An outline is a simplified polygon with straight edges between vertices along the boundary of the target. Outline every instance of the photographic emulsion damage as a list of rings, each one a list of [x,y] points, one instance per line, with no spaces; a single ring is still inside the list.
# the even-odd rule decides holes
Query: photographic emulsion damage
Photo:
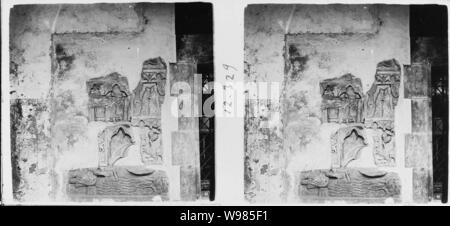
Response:
[[[10,79],[11,149],[14,199],[19,202],[60,201],[181,201],[214,200],[214,117],[198,111],[207,98],[213,98],[213,93],[203,94],[203,86],[214,80],[212,41],[212,5],[208,3],[101,3],[97,4],[71,4],[15,5],[10,12]]]

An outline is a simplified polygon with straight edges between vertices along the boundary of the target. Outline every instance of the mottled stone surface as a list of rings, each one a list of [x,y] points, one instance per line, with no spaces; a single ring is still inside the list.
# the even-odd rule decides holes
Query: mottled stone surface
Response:
[[[362,122],[363,106],[363,96],[361,80],[350,74],[346,74],[338,78],[327,79],[320,82],[320,91],[322,95],[322,103],[321,107],[322,113],[322,121],[325,122],[352,123],[358,123]]]
[[[416,50],[414,56],[412,56],[415,61],[410,65],[404,65],[404,92],[405,98],[411,99],[411,133],[405,135],[405,166],[412,168],[413,174],[413,201],[421,203],[425,203],[431,200],[433,189],[433,156],[432,133],[431,94],[431,62],[435,62],[439,66],[440,61],[436,59],[436,55],[426,48],[427,44],[425,40],[418,39],[418,43],[414,43],[413,46]],[[446,46],[445,44],[439,48]]]
[[[435,37],[414,37],[411,44],[412,44],[411,50],[412,56],[412,62],[428,62],[433,65],[443,65],[448,64],[448,41],[444,38],[433,36]]]
[[[140,149],[141,158],[142,162],[146,165],[159,165],[164,163],[163,151],[162,140],[162,134],[161,125],[160,121],[154,120],[146,123],[142,120],[139,124]]]
[[[367,138],[364,131],[362,126],[351,126],[342,128],[332,135],[331,140],[331,147],[332,163],[331,167],[338,168],[342,168],[347,166],[350,162],[359,158],[361,149],[367,146]]]
[[[424,97],[431,97],[431,64],[428,62],[424,63],[414,63],[410,65],[404,65],[404,94],[405,98]]]
[[[384,172],[376,169],[364,168],[353,168],[351,169],[334,169],[333,171],[327,170],[319,170],[305,171],[301,172],[298,178],[298,192],[299,198],[307,200],[313,198],[325,200],[354,200],[371,202],[375,201],[380,202],[387,198],[393,198],[398,200],[400,198],[401,190],[400,177],[395,172]]]
[[[52,42],[52,34],[68,34],[75,33],[91,35],[95,38],[102,34],[122,33],[120,34],[130,33],[141,34],[144,38],[137,42],[141,43],[139,54],[136,54],[136,48],[132,48],[131,43],[115,45],[116,50],[121,49],[124,53],[117,56],[127,56],[128,60],[122,59],[122,63],[117,63],[113,60],[116,56],[107,52],[111,63],[106,65],[130,65],[130,67],[124,67],[119,73],[129,75],[141,69],[137,65],[134,69],[133,65],[140,64],[145,58],[161,56],[167,60],[175,61],[174,7],[170,4],[144,4],[107,4],[83,5],[71,4],[63,5],[59,4],[20,5],[16,6],[11,10],[10,19],[11,60],[13,65],[17,65],[15,76],[10,76],[11,84],[11,90],[15,92],[13,98],[31,98],[40,99],[46,97],[51,84],[52,72],[50,66],[51,62],[50,53]],[[131,64],[131,59],[136,58],[143,59]],[[144,40],[152,40],[152,45],[146,45]],[[113,71],[99,72],[98,76],[107,74]],[[94,59],[89,59],[92,65],[97,65]]]
[[[431,99],[429,98],[421,98],[419,99],[412,99],[411,102],[411,118],[412,116],[411,123],[411,128],[413,133],[431,133],[432,131],[432,118]]]
[[[161,124],[162,114],[162,106],[164,103],[167,78],[167,63],[160,57],[147,59],[143,62],[140,81],[133,92],[132,109],[132,116],[131,118],[132,124],[139,127],[140,147],[141,160],[146,165],[160,165],[164,163],[162,139],[163,132]]]
[[[416,167],[414,168],[413,169],[413,183],[412,188],[413,186],[413,201],[417,203],[426,203],[430,201],[431,201],[433,188],[433,183],[432,172],[430,168],[424,168]]]
[[[373,122],[371,126],[367,127],[374,131],[373,137],[372,135],[374,145],[373,149],[373,153],[374,161],[377,166],[382,166],[386,167],[387,166],[392,167],[396,165],[396,156],[395,141],[394,122],[390,120],[381,121]]]
[[[399,95],[399,91],[401,72],[400,65],[396,59],[392,59],[390,60],[385,60],[378,63],[377,66],[375,76],[375,80],[366,95],[365,103],[364,108],[364,115],[365,123],[369,124],[373,122],[389,120],[393,121],[395,117],[395,108],[398,102]]]
[[[198,134],[191,131],[176,131],[172,133],[172,164],[180,166],[180,182],[181,196],[182,200],[188,201],[192,201],[198,199],[200,195],[201,189],[200,174],[199,141]]]
[[[127,156],[127,152],[129,147],[135,143],[135,139],[133,134],[129,125],[126,124],[122,125],[117,125],[106,127],[103,131],[98,134],[98,142],[99,162],[98,166],[100,167],[113,166],[118,160]]]
[[[169,85],[170,83],[170,89],[171,95],[187,94],[193,92],[194,88],[194,75],[197,69],[195,64],[188,62],[179,62],[177,63],[172,63],[169,65],[170,69],[169,70],[170,74],[169,79],[170,77]]]
[[[178,130],[196,130],[200,127],[198,127],[199,119],[198,117],[187,117],[183,116],[178,118]]]
[[[52,182],[50,176],[52,169],[47,165],[47,161],[51,160],[51,139],[50,132],[47,120],[49,119],[48,106],[44,100],[36,99],[13,99],[10,103],[10,112],[11,156],[13,196],[16,200],[22,201],[27,200],[40,200],[44,197],[51,195],[51,189],[47,184]]]
[[[415,168],[431,168],[432,162],[431,152],[432,148],[432,141],[431,134],[405,134],[405,166]]]
[[[280,107],[270,103],[270,101],[260,101],[260,103],[248,99],[246,104],[245,133],[245,155],[244,164],[245,199],[251,202],[278,202],[281,200],[286,200],[290,185],[288,180],[289,176],[286,172],[285,167],[285,159],[286,153],[280,151],[283,147],[283,141],[280,134],[279,127],[271,127],[270,123],[273,122],[279,108]],[[250,111],[257,108],[264,108],[264,114],[257,113],[258,110]],[[276,123],[272,126],[278,126]]]
[[[89,112],[89,121],[108,121],[113,122],[130,121],[131,105],[130,106],[131,96],[128,85],[128,80],[124,77],[117,73],[111,73],[111,74],[101,77],[91,79],[86,82],[87,90],[89,97],[89,102],[88,106]]]
[[[197,34],[195,35],[182,35],[180,39],[180,45],[178,48],[181,50],[177,54],[177,59],[180,61],[192,62],[198,64],[213,63],[213,44],[212,35],[207,35]]]
[[[134,96],[132,101],[133,107],[132,115],[133,121],[139,121],[139,119],[150,118],[161,118],[161,107],[164,102],[165,94],[165,89],[167,77],[167,68],[166,64],[162,58],[158,57],[159,58],[154,58],[144,61],[141,74],[141,79],[136,87],[133,92]]]
[[[119,167],[115,167],[102,169],[94,168],[85,168],[68,171],[68,179],[67,192],[69,197],[74,200],[85,201],[95,199],[109,199],[127,201],[151,201],[158,195],[163,201],[169,198],[168,194],[169,188],[168,178],[165,172],[161,170],[150,170],[144,167],[130,166],[123,166]]]

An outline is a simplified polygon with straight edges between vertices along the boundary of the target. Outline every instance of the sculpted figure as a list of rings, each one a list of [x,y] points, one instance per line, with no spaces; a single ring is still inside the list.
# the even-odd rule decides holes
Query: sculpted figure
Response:
[[[141,146],[140,146],[142,162],[147,165],[148,164],[161,164],[162,162],[162,155],[160,145],[160,131],[158,128],[154,127],[150,128],[141,120],[139,123],[140,134]]]
[[[128,89],[128,83],[127,78],[117,73],[108,74],[110,75],[90,79],[86,84],[89,97],[88,109],[89,111],[89,121],[107,121],[111,122],[128,121],[130,120],[129,114],[130,106],[130,95]]]
[[[145,86],[144,90],[141,95],[140,99],[142,100],[141,111],[140,113],[143,115],[154,115],[160,112],[160,107],[159,96],[155,85],[151,86]]]
[[[345,123],[357,123],[362,122],[362,109],[363,105],[362,96],[362,84],[360,79],[350,74],[346,74],[340,77],[327,79],[320,82],[320,86],[322,95],[322,102],[321,106],[322,114],[322,119],[324,122]]]

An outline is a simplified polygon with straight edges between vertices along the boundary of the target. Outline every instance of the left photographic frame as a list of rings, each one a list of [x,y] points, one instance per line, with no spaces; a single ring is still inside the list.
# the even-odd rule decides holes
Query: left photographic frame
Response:
[[[215,168],[214,163],[214,122],[213,105],[206,110],[203,103],[214,98],[212,83],[214,79],[212,3],[147,3],[123,3],[61,4],[14,4],[9,10],[9,38],[10,74],[9,78],[11,182],[13,202],[26,203],[114,201],[147,202],[214,201]]]

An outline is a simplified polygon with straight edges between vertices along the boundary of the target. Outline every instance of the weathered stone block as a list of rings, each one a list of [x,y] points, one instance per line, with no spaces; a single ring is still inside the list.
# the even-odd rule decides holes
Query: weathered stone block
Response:
[[[130,125],[124,124],[122,125],[118,125],[106,127],[103,131],[98,134],[99,161],[99,167],[113,166],[116,161],[127,156],[127,152],[129,147],[135,143],[134,137],[132,133]]]
[[[152,201],[156,196],[160,196],[162,200],[168,200],[169,196],[169,181],[166,172],[140,166],[117,166],[103,169],[97,168],[87,168],[72,170],[68,172],[68,176],[67,192],[70,198],[78,200],[106,198],[110,199],[128,201]]]
[[[394,120],[395,112],[395,107],[397,104],[399,96],[400,76],[401,69],[399,63],[394,59],[378,62],[375,76],[375,80],[370,89],[367,93],[364,108],[364,115],[365,123],[370,123],[374,121],[385,120]]]
[[[213,41],[211,35],[193,35],[181,35],[180,46],[177,48],[181,50],[177,52],[177,59],[180,61],[192,62],[197,64],[212,63],[213,61],[213,47],[212,43]]]
[[[117,73],[112,73],[103,77],[90,79],[86,84],[89,97],[88,110],[89,108],[89,121],[108,121],[113,122],[126,121],[130,121],[130,102],[131,94],[129,91],[127,78]]]
[[[172,164],[180,166],[180,184],[181,194],[182,200],[189,201],[198,199],[200,195],[201,189],[200,173],[199,142],[198,132],[192,131],[176,131],[172,133]]]
[[[133,108],[132,113],[132,117],[134,121],[144,118],[161,118],[161,106],[164,102],[167,71],[166,63],[160,58],[154,58],[144,61],[142,70],[141,75],[141,79],[133,92],[133,98],[132,102]]]
[[[381,120],[373,123],[370,127],[373,131],[373,155],[376,166],[391,166],[391,167],[396,165],[396,160],[395,139],[394,126],[393,121],[389,120]]]
[[[345,167],[352,161],[358,159],[360,154],[360,150],[366,146],[367,146],[367,138],[364,131],[362,126],[352,126],[339,129],[336,133],[332,135],[331,140],[332,167],[337,168]]]
[[[432,199],[433,183],[432,174],[430,169],[422,168],[413,168],[413,201],[417,203],[425,203]]]
[[[413,133],[431,133],[432,131],[432,125],[431,100],[428,98],[423,98],[417,99],[415,98],[411,100],[411,121],[412,125],[411,128]]]
[[[146,165],[159,165],[164,163],[163,153],[162,138],[161,123],[159,119],[149,119],[147,120],[140,120],[138,125],[139,131],[140,143],[140,147],[141,161]]]
[[[404,65],[404,94],[405,98],[424,97],[431,97],[431,64],[424,62],[420,63],[414,63],[410,65]]]
[[[432,165],[432,140],[431,135],[423,134],[405,134],[405,166],[408,167],[421,168],[425,168],[429,169]]]
[[[383,171],[371,168],[340,168],[342,169],[302,171],[297,178],[298,190],[299,199],[318,201],[322,200],[327,201],[337,200],[374,201],[382,201],[388,198],[400,199],[401,185],[399,176],[396,173]]]
[[[179,117],[178,120],[178,130],[198,130],[199,128],[199,118],[197,117]]]
[[[176,96],[180,94],[193,93],[194,89],[194,75],[197,71],[196,64],[184,62],[180,62],[176,63],[169,63],[169,70],[170,74],[169,78],[170,82],[170,93],[172,96]]]
[[[37,191],[47,193],[50,191],[50,187],[45,186],[41,186],[44,179],[38,175],[46,173],[50,166],[52,157],[47,155],[51,150],[51,138],[48,121],[49,112],[49,108],[45,100],[37,99],[11,99],[10,104],[10,124],[11,154],[12,190],[14,199],[21,201],[23,197]],[[30,197],[35,199],[39,197]]]
[[[350,74],[346,74],[338,78],[327,79],[320,82],[320,89],[322,97],[322,121],[325,122],[350,123],[357,123],[362,122],[363,104],[362,97],[363,99],[362,87],[361,80]]]

